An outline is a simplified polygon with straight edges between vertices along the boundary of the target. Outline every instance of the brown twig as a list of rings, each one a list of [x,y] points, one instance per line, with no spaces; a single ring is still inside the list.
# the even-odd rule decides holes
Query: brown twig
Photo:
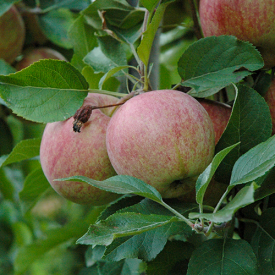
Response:
[[[191,10],[192,14],[192,18],[194,23],[194,28],[195,34],[198,40],[199,39],[203,38],[203,35],[202,35],[200,26],[195,5],[193,0],[188,0]]]

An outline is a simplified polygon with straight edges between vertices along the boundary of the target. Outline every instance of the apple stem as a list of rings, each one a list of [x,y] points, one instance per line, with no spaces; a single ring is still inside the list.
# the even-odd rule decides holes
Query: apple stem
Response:
[[[85,105],[78,109],[73,117],[75,119],[73,123],[73,131],[76,132],[80,133],[83,125],[85,123],[88,121],[91,115],[93,110],[97,109],[113,107],[124,104],[126,102],[120,102],[120,103],[109,105],[99,106]]]

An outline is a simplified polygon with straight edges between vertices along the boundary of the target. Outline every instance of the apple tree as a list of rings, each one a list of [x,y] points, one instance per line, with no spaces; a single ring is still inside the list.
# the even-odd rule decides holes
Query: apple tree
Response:
[[[120,275],[133,274],[147,275],[197,274],[274,274],[275,214],[275,77],[275,1],[238,0],[77,0],[5,0],[0,3],[0,236],[0,274],[66,274]]]

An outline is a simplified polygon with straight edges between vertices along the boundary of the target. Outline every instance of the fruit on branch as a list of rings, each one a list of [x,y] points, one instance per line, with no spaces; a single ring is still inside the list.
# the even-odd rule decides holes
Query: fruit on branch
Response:
[[[211,100],[205,99],[198,99],[201,105],[205,108],[213,123],[215,132],[215,144],[217,144],[227,125],[231,114],[232,109],[229,105],[219,102]]]
[[[237,37],[238,39],[251,42],[252,44],[256,46],[262,55],[265,63],[265,67],[271,67],[275,66],[275,4],[274,0],[241,0],[243,1],[235,0],[200,0],[199,12],[202,30],[205,36],[233,35]]]
[[[108,154],[111,162],[117,173],[136,177],[153,186],[161,193],[164,198],[180,197],[186,191],[185,180],[188,185],[194,177],[201,173],[211,161],[214,153],[215,141],[215,135],[213,125],[209,116],[203,107],[192,97],[179,91],[169,90],[158,90],[144,93],[130,99],[120,107],[112,117],[107,129],[106,141]]]
[[[275,132],[275,79],[274,77],[271,83],[269,88],[264,97],[269,107],[272,121],[272,133],[274,136]]]
[[[11,64],[15,61],[16,57],[21,53],[25,39],[25,28],[23,20],[21,16],[16,7],[12,6],[9,10],[0,17],[0,58],[4,59],[7,62]]]
[[[43,59],[54,59],[67,61],[67,60],[62,54],[55,50],[50,48],[44,47],[41,47],[37,48],[32,48],[25,51],[23,57],[15,66],[18,71],[23,69],[29,66],[35,62],[40,60]]]
[[[40,150],[41,165],[45,175],[53,188],[62,196],[71,201],[81,204],[103,205],[112,201],[119,197],[117,194],[107,192],[94,187],[86,183],[70,181],[53,181],[56,179],[79,175],[85,176],[97,180],[103,180],[115,175],[115,171],[112,166],[108,157],[105,139],[107,126],[110,120],[109,116],[114,108],[105,108],[93,110],[91,117],[81,128],[81,133],[75,133],[73,130],[73,117],[65,121],[56,122],[47,124],[43,134]],[[82,106],[89,105],[102,106],[116,103],[118,100],[114,97],[106,95],[96,94],[89,93]]]

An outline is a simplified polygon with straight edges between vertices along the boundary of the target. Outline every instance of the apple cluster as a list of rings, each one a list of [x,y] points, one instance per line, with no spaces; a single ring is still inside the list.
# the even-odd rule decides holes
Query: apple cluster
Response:
[[[42,59],[53,59],[66,60],[66,58],[56,50],[46,47],[41,46],[48,41],[39,26],[36,15],[25,11],[19,3],[18,6],[13,6],[0,17],[0,59],[2,59],[13,66],[18,70],[21,70],[29,66],[33,63]],[[33,43],[26,43],[27,35],[31,37]]]
[[[67,181],[56,181],[56,179],[79,175],[85,176],[97,180],[104,180],[117,174],[122,175],[129,175],[140,179],[156,188],[164,198],[183,198],[190,189],[194,190],[195,179],[210,163],[214,154],[215,145],[227,124],[231,111],[231,106],[208,100],[199,101],[185,93],[173,90],[160,90],[147,92],[133,97],[121,106],[93,110],[89,120],[83,124],[80,133],[73,131],[74,118],[59,122],[48,123],[44,131],[40,151],[41,164],[45,175],[52,186],[58,193],[67,199],[80,204],[102,205],[116,199],[118,195],[101,190],[83,182]],[[108,95],[89,93],[82,106],[104,106],[117,103],[118,99]]]

